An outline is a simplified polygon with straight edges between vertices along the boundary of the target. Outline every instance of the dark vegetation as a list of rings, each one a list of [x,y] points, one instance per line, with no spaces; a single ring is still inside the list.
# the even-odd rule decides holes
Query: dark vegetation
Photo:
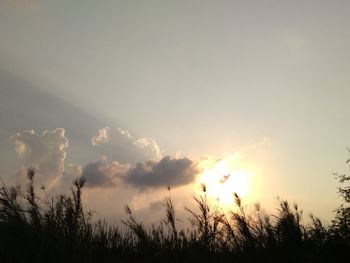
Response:
[[[194,199],[197,205],[195,210],[186,208],[191,218],[193,228],[186,230],[179,230],[176,225],[177,221],[174,204],[170,196],[163,201],[165,212],[165,218],[159,225],[146,229],[144,225],[135,218],[130,208],[126,207],[127,218],[120,227],[109,225],[104,221],[92,222],[92,213],[84,211],[81,198],[85,180],[82,178],[74,182],[70,195],[60,195],[53,198],[39,198],[34,188],[35,171],[28,169],[28,186],[23,190],[19,187],[6,187],[3,181],[0,190],[0,262],[7,262],[251,262],[255,261],[268,262],[348,262],[350,248],[350,189],[348,185],[350,176],[344,175],[336,175],[340,183],[339,192],[344,202],[335,212],[335,217],[330,226],[323,226],[319,218],[312,216],[307,224],[302,223],[302,212],[296,204],[292,206],[285,200],[280,199],[276,215],[267,215],[257,203],[254,212],[248,215],[239,196],[235,194],[235,209],[229,214],[224,214],[218,209],[209,205],[206,196],[206,190],[204,185],[202,195]]]

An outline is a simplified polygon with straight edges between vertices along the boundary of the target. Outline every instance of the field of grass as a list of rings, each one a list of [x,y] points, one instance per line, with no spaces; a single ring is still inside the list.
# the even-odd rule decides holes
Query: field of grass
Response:
[[[186,209],[192,219],[192,228],[184,230],[177,228],[176,212],[171,196],[162,201],[165,213],[163,222],[147,230],[134,216],[130,208],[126,207],[126,218],[120,226],[111,225],[104,221],[94,222],[91,213],[84,210],[81,199],[85,181],[83,178],[75,181],[70,195],[61,195],[50,198],[39,198],[34,187],[35,171],[28,169],[28,186],[23,190],[17,187],[6,187],[3,182],[0,191],[0,262],[257,262],[341,262],[349,258],[350,244],[350,189],[346,184],[350,181],[350,176],[338,176],[340,184],[339,193],[343,198],[343,203],[335,212],[334,221],[328,226],[323,226],[319,218],[311,216],[307,224],[303,224],[302,213],[297,205],[292,206],[285,200],[279,200],[278,209],[274,215],[265,214],[259,204],[255,204],[255,212],[247,214],[239,196],[235,194],[235,205],[237,209],[225,215],[208,204],[204,185],[202,195],[195,198],[197,209]]]

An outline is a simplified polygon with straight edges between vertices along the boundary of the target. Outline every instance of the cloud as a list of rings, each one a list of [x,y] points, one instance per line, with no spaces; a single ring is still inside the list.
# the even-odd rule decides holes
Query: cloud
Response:
[[[65,136],[65,129],[59,128],[52,131],[45,131],[41,134],[37,134],[34,130],[29,130],[18,133],[10,138],[10,139],[14,145],[19,157],[25,161],[26,166],[32,166],[37,168],[39,173],[47,178],[50,178],[61,175],[64,171],[64,161],[66,157],[66,149],[68,146],[68,140]]]
[[[98,161],[90,163],[85,166],[82,171],[82,176],[85,177],[88,187],[110,187],[115,185],[117,180],[123,177],[126,173],[129,168],[129,165],[121,164],[116,161],[111,162],[107,163],[103,159]]]
[[[82,176],[82,169],[83,169],[81,165],[73,164],[70,164],[66,165],[65,170],[63,174],[55,178],[48,187],[48,188],[52,187],[52,191],[57,191],[59,194],[69,190],[73,185],[74,181]]]
[[[139,163],[132,167],[128,164],[120,164],[118,161],[108,162],[104,159],[87,164],[83,169],[82,175],[86,178],[87,186],[92,187],[108,187],[115,186],[117,182],[121,184],[123,183],[142,190],[148,189],[152,189],[169,186],[174,187],[187,184],[193,181],[194,178],[198,171],[195,163],[187,158],[178,159],[167,156],[158,161],[148,161],[141,163]]]
[[[111,160],[117,160],[124,163],[133,163],[142,162],[148,160],[156,160],[162,158],[162,153],[159,146],[154,139],[148,138],[134,138],[129,131],[121,129],[122,128],[113,129],[109,127],[106,127],[99,130],[97,135],[93,136],[92,141],[92,145],[96,147],[99,152],[103,155],[107,157]]]
[[[108,127],[104,128],[99,130],[97,135],[93,136],[92,141],[92,145],[94,145],[94,146],[103,144],[107,143],[110,139],[111,135],[110,134],[110,128]]]
[[[192,163],[189,159],[172,159],[168,156],[160,160],[161,152],[159,147],[153,139],[147,138],[141,138],[137,139],[131,135],[128,131],[120,129],[112,129],[107,127],[100,130],[92,139],[92,145],[99,149],[101,153],[106,153],[106,156],[97,161],[88,163],[84,166],[76,165],[67,165],[67,172],[65,168],[66,150],[68,146],[68,140],[65,135],[65,131],[62,127],[51,131],[45,130],[41,135],[32,130],[26,130],[18,133],[10,138],[20,159],[22,159],[25,167],[33,167],[37,168],[37,176],[40,183],[45,185],[49,188],[56,186],[64,187],[69,186],[74,179],[80,176],[84,176],[87,181],[87,186],[91,188],[98,187],[102,188],[116,186],[119,182],[139,188],[156,188],[162,186],[171,185],[175,186],[191,180],[193,171],[191,167]]]
[[[128,184],[144,189],[145,188],[156,188],[169,186],[174,187],[190,183],[194,178],[198,171],[194,162],[187,158],[177,159],[167,156],[158,161],[148,161],[143,163],[139,163],[133,168],[129,170],[124,179]]]

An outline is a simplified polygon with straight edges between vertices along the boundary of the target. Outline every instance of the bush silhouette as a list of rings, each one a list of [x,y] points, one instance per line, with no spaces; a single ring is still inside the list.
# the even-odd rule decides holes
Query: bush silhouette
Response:
[[[19,187],[6,187],[3,181],[0,190],[0,254],[1,262],[163,262],[249,262],[253,261],[282,262],[333,262],[346,256],[350,247],[350,231],[349,186],[342,186],[350,181],[350,177],[345,175],[337,177],[342,185],[339,189],[339,193],[343,198],[343,204],[336,210],[335,217],[330,226],[324,227],[319,218],[311,216],[309,225],[302,224],[302,212],[297,205],[291,207],[288,201],[280,199],[276,215],[269,215],[263,212],[259,204],[255,204],[255,211],[248,215],[240,197],[234,193],[235,204],[236,209],[224,214],[218,207],[211,207],[207,199],[205,185],[201,196],[194,197],[197,209],[185,208],[191,217],[193,228],[186,230],[178,230],[175,206],[169,189],[170,196],[164,199],[165,218],[159,225],[146,229],[143,224],[136,219],[130,208],[126,206],[127,219],[122,221],[125,228],[110,225],[105,221],[92,222],[93,213],[84,210],[81,199],[85,182],[84,177],[74,181],[70,194],[39,198],[34,187],[35,169],[27,169],[28,184],[24,191]],[[45,187],[40,188],[45,192]]]

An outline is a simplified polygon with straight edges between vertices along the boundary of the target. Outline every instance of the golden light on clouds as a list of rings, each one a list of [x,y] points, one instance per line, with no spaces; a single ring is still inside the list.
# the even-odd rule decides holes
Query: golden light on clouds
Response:
[[[234,193],[236,193],[242,198],[246,200],[252,199],[253,178],[255,173],[253,168],[243,164],[239,158],[239,154],[235,154],[221,159],[208,159],[201,161],[200,165],[203,172],[199,175],[198,182],[206,186],[207,197],[212,201],[217,203],[221,208],[225,210],[233,208],[234,204]]]

